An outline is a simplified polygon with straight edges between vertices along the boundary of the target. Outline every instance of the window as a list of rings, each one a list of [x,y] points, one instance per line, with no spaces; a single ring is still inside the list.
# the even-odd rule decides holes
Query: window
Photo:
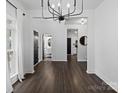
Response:
[[[16,20],[9,16],[7,16],[7,60],[9,64],[10,75],[11,77],[15,75],[16,73],[17,75],[17,57],[16,56],[17,54],[16,49],[17,51],[16,39],[17,41],[16,36],[17,36],[16,33]]]

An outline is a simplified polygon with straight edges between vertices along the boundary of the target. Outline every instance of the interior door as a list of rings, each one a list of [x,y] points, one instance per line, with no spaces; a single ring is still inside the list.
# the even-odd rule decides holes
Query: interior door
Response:
[[[38,57],[38,32],[34,31],[34,66],[37,62],[38,63],[39,58]]]
[[[71,38],[67,38],[67,54],[71,54]]]

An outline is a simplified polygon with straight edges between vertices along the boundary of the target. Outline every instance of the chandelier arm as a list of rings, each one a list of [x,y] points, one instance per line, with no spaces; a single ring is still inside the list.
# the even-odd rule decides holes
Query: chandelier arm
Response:
[[[74,13],[76,9],[76,6],[74,6],[74,9],[71,13],[63,15],[64,16],[66,17],[67,16]]]
[[[53,15],[60,16],[54,12],[54,14],[50,9],[50,7],[48,7],[48,11]],[[53,9],[53,11],[54,11],[54,10]]]
[[[69,16],[74,16],[81,15],[83,12],[83,0],[82,1],[82,8],[81,12],[76,14],[71,15]]]
[[[48,17],[44,17],[43,8],[42,6],[42,18],[45,19],[53,19],[53,18],[53,17]],[[54,17],[54,18],[57,18],[59,17]]]
[[[41,0],[41,4],[42,12],[42,18],[45,19],[53,19],[53,18],[53,17],[48,17],[44,17],[43,5],[43,0]],[[57,18],[59,17],[54,17],[54,18]]]
[[[54,21],[58,20],[58,17],[57,17],[53,19]]]
[[[53,19],[53,18],[53,17],[47,17],[42,16],[42,19]],[[57,18],[59,17],[54,17],[54,18]]]
[[[76,8],[76,0],[74,0],[74,5]]]
[[[53,19],[53,17],[42,17],[42,19]],[[55,17],[54,16],[54,18],[55,18]]]
[[[49,7],[55,12],[60,15],[62,15],[60,13],[55,10],[55,9],[51,7],[49,0],[48,1],[48,7]]]
[[[76,9],[76,0],[74,0],[74,9],[71,13],[63,15],[65,16],[65,17],[69,15],[74,13]]]
[[[50,6],[49,6],[51,9],[59,15],[62,15],[54,9]]]

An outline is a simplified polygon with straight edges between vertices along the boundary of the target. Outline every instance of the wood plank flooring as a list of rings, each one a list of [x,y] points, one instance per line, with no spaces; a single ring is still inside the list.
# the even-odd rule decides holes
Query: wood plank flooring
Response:
[[[75,56],[69,56],[68,59],[70,61],[66,62],[42,62],[35,67],[35,72],[34,74],[30,74],[25,76],[26,78],[22,83],[16,82],[18,83],[14,84],[14,93],[118,93],[113,90],[106,84],[94,74],[87,74],[86,71],[86,66],[87,66],[86,62],[77,62]]]

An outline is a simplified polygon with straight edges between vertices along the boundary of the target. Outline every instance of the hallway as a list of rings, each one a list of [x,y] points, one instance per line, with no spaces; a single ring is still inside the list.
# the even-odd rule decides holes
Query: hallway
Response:
[[[35,73],[33,74],[28,75],[24,76],[27,78],[21,83],[19,83],[17,82],[14,86],[14,93],[117,93],[113,90],[100,79],[94,74],[87,74],[86,71],[86,62],[76,62],[75,60],[75,56],[69,56],[68,59],[69,59],[68,62],[42,62],[38,64],[35,68]]]

